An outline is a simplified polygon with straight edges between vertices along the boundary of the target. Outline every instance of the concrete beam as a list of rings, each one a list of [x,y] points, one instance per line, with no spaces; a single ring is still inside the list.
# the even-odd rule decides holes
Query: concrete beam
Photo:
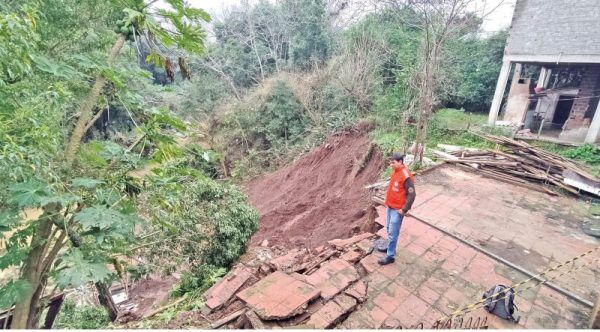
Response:
[[[503,64],[501,68],[494,96],[490,110],[488,120],[488,124],[493,126],[497,120],[504,93],[509,76],[511,65],[510,61],[503,60]]]
[[[513,62],[528,62],[556,64],[563,63],[574,63],[589,64],[600,63],[600,55],[535,55],[517,55],[513,54],[511,55],[505,54],[503,60]]]
[[[585,143],[595,143],[599,136],[600,132],[600,103],[598,103],[598,105],[595,111],[594,116],[589,128],[585,139]]]

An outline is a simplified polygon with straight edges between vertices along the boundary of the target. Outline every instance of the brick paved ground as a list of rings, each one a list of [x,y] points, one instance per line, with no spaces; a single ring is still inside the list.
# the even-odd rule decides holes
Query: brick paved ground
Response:
[[[436,320],[458,308],[478,301],[485,290],[496,284],[508,285],[526,279],[525,275],[512,271],[505,266],[446,235],[412,218],[406,218],[395,263],[382,267],[377,264],[377,260],[384,253],[374,253],[362,259],[361,264],[369,273],[365,278],[368,280],[367,301],[338,327],[352,329],[395,328],[401,326],[405,328],[423,322],[425,327],[431,326]],[[544,286],[539,286],[517,296],[516,303],[520,310],[521,322],[517,325],[505,322],[479,309],[466,317],[487,317],[491,328],[583,328],[587,322],[590,310]]]
[[[527,189],[493,180],[450,166],[446,166],[417,178],[417,186],[418,196],[412,214],[437,226],[480,244],[492,252],[531,271],[541,271],[600,245],[600,240],[583,233],[580,229],[582,221],[590,218],[587,204],[580,200],[564,197],[554,197]],[[581,270],[557,279],[556,284],[592,301],[600,294],[600,266],[591,264]],[[594,256],[589,256],[588,262],[598,257],[599,253]]]
[[[555,197],[491,180],[451,167],[443,167],[417,179],[417,198],[412,214],[478,244],[500,256],[532,271],[541,271],[550,266],[600,245],[600,241],[579,231],[580,222],[587,217],[586,205],[580,201],[563,197]],[[409,327],[422,321],[426,327],[445,314],[479,300],[484,291],[496,284],[512,285],[523,280],[527,277],[414,218],[407,217],[404,222],[399,242],[396,263],[383,267],[378,266],[376,260],[384,254],[374,253],[363,259],[360,264],[368,271],[368,300],[342,323],[341,328],[382,328]],[[581,328],[586,326],[592,310],[545,286],[539,286],[518,295],[516,301],[522,319],[518,325],[507,323],[479,309],[473,313],[473,317],[488,317],[491,328]],[[597,264],[559,278],[555,283],[593,302],[600,291],[600,272]],[[379,207],[379,222],[383,223],[384,209]]]

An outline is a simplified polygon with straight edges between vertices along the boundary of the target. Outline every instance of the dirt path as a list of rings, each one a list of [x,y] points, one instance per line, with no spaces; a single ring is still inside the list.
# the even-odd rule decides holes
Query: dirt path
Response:
[[[273,173],[265,175],[250,182],[246,187],[251,203],[257,208],[261,217],[259,230],[253,237],[251,242],[255,245],[267,239],[270,245],[282,245],[286,247],[296,247],[300,246],[315,247],[335,238],[345,238],[359,229],[366,216],[367,209],[370,204],[369,193],[362,187],[376,181],[382,164],[381,154],[375,149],[371,149],[367,135],[368,129],[363,126],[332,135],[323,145],[300,158],[296,162]]]

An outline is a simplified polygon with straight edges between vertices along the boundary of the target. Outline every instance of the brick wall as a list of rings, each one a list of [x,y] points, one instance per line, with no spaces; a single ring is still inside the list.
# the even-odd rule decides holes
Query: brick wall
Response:
[[[566,123],[564,129],[571,129],[583,126],[589,126],[592,119],[584,120],[590,102],[593,98],[592,97],[600,95],[600,91],[597,91],[598,87],[600,84],[600,67],[596,66],[589,66],[586,70],[579,88],[578,98],[574,101],[569,118]]]
[[[505,52],[509,55],[556,55],[557,59],[561,55],[600,55],[600,0],[517,0],[511,28]]]

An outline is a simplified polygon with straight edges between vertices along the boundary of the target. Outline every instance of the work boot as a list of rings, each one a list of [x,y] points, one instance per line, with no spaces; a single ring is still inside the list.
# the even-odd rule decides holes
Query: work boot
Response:
[[[378,260],[378,264],[381,265],[385,265],[389,264],[394,263],[395,259],[396,258],[390,257],[386,255],[387,256],[385,256]]]

